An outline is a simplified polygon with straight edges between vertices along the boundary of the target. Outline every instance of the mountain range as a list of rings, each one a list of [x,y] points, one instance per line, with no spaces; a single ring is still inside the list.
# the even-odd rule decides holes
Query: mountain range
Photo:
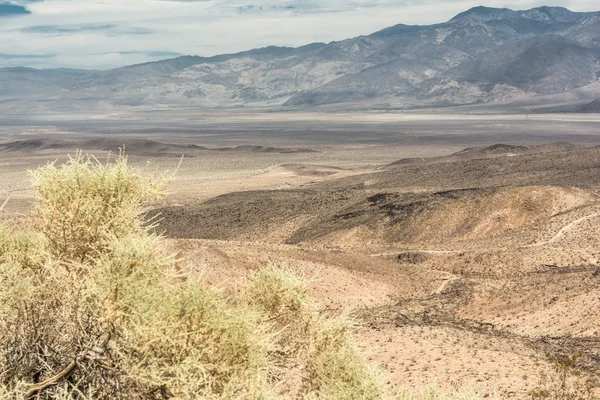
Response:
[[[427,26],[396,25],[368,35],[330,43],[314,43],[299,48],[269,47],[233,54],[210,57],[188,56],[105,71],[92,71],[67,69],[41,70],[26,68],[0,68],[0,108],[3,112],[44,110],[61,111],[137,108],[145,109],[191,107],[267,107],[274,108],[341,107],[396,108],[435,107],[488,103],[553,104],[574,104],[573,109],[584,109],[600,98],[600,12],[581,13],[558,7],[542,7],[521,11],[476,6],[444,23]]]

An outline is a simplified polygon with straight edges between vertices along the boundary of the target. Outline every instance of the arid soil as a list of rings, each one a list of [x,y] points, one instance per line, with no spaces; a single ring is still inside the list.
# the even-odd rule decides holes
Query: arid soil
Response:
[[[549,356],[581,354],[578,365],[586,378],[597,379],[600,371],[600,245],[600,202],[597,192],[600,181],[600,149],[556,146],[524,152],[506,146],[507,155],[498,154],[495,148],[476,149],[478,156],[411,165],[396,163],[379,171],[319,182],[306,187],[287,190],[234,192],[194,205],[169,207],[158,210],[162,219],[160,227],[190,262],[199,261],[208,280],[226,287],[239,287],[249,272],[267,263],[283,264],[315,279],[312,295],[327,309],[353,308],[361,325],[358,337],[372,359],[388,371],[390,386],[416,385],[435,381],[444,386],[469,385],[484,394],[523,398],[538,385],[539,376],[552,368]]]
[[[0,146],[0,203],[9,198],[1,217],[14,220],[29,212],[32,193],[25,171],[81,148],[102,157],[124,143],[133,164],[159,171],[178,168],[180,154],[185,155],[166,199],[147,212],[160,217],[159,229],[180,261],[226,293],[242,291],[248,277],[264,265],[273,264],[291,269],[313,280],[310,293],[324,313],[352,312],[358,324],[356,337],[371,362],[379,366],[390,388],[416,387],[434,382],[443,387],[468,386],[485,396],[524,399],[538,386],[541,374],[552,372],[555,356],[577,356],[578,380],[600,389],[600,148],[592,145],[593,130],[577,145],[556,140],[543,142],[544,135],[508,145],[495,143],[458,147],[461,142],[434,143],[427,152],[428,141],[408,147],[399,142],[369,144],[344,141],[311,147],[311,141],[248,142],[232,140],[219,141],[138,139],[93,140],[76,138],[41,140],[10,136]]]

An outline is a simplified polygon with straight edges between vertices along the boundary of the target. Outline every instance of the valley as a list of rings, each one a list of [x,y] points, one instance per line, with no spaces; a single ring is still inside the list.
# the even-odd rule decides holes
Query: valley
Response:
[[[87,117],[5,121],[0,128],[1,179],[0,202],[8,200],[1,215],[5,221],[17,221],[28,213],[33,194],[25,171],[81,150],[102,159],[124,145],[133,165],[155,171],[176,170],[167,198],[147,210],[147,217],[160,220],[158,228],[181,263],[225,294],[237,294],[255,272],[268,264],[288,268],[311,280],[309,292],[323,314],[332,316],[348,311],[356,321],[355,337],[370,363],[379,367],[390,389],[417,388],[436,382],[441,388],[470,387],[482,397],[529,399],[531,391],[543,387],[539,377],[553,374],[556,357],[576,357],[568,383],[589,387],[597,394],[600,387],[600,264],[600,148],[597,136],[600,124],[598,116],[450,115],[396,114],[318,114],[205,113],[196,119],[188,112],[94,118]]]

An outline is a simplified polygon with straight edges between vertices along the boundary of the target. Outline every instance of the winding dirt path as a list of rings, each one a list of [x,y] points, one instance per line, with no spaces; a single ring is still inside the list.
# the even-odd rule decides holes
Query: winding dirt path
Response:
[[[571,222],[564,226],[549,240],[536,243],[524,246],[522,247],[528,248],[539,247],[554,243],[560,239],[575,227],[588,220],[593,218],[600,217],[600,211],[592,214],[582,217]],[[438,254],[457,254],[467,251],[465,250],[441,250],[419,249],[400,249],[393,252],[371,254],[370,257],[381,257],[397,255],[403,252],[431,254],[435,255]]]
[[[596,217],[600,217],[600,212],[596,212],[598,213],[591,214],[573,221],[563,227],[549,240],[525,246],[529,248],[534,247],[538,247],[553,243],[557,241],[576,226],[588,220]]]

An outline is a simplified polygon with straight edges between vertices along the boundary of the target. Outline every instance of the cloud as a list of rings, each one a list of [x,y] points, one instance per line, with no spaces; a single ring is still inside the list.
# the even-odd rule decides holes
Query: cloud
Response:
[[[52,67],[71,67],[101,69],[151,61],[183,54],[207,56],[240,51],[271,45],[288,46],[299,46],[314,42],[328,42],[371,33],[396,24],[429,24],[447,21],[457,14],[477,5],[523,9],[543,5],[548,0],[298,0],[26,0],[15,0],[9,5],[20,8],[22,14],[14,14],[15,18],[3,18],[0,27],[0,53],[9,54],[56,55],[52,57],[14,59],[0,58],[0,66],[11,65],[22,59],[25,66]],[[596,0],[556,0],[554,5],[561,5],[576,11],[589,11],[599,8]],[[10,3],[0,0],[0,6]]]
[[[95,31],[101,31],[112,30],[117,26],[113,24],[109,24],[99,25],[91,24],[89,25],[60,26],[54,25],[42,25],[32,26],[21,29],[21,32],[29,33],[52,34],[68,34],[84,32]]]
[[[47,54],[43,55],[29,54],[8,54],[0,53],[0,59],[8,60],[25,59],[44,59],[51,58],[56,56],[56,54]]]
[[[24,67],[39,68],[44,67],[51,63],[54,58],[58,56],[57,54],[14,54],[0,53],[0,67]]]
[[[127,51],[125,52],[118,52],[118,54],[125,55],[140,55],[138,54],[144,55],[148,57],[154,57],[165,58],[169,57],[171,58],[181,56],[184,54],[176,52],[168,51],[157,51],[143,52],[131,51]]]
[[[87,32],[98,32],[106,34],[107,36],[130,35],[141,35],[154,33],[152,29],[131,27],[119,26],[115,24],[86,24],[84,25],[41,25],[29,26],[21,29],[20,32],[25,33],[43,34],[49,36],[69,36],[75,34]]]
[[[18,5],[12,4],[4,4],[0,3],[0,17],[10,17],[22,15],[26,15],[31,13],[26,7]]]

